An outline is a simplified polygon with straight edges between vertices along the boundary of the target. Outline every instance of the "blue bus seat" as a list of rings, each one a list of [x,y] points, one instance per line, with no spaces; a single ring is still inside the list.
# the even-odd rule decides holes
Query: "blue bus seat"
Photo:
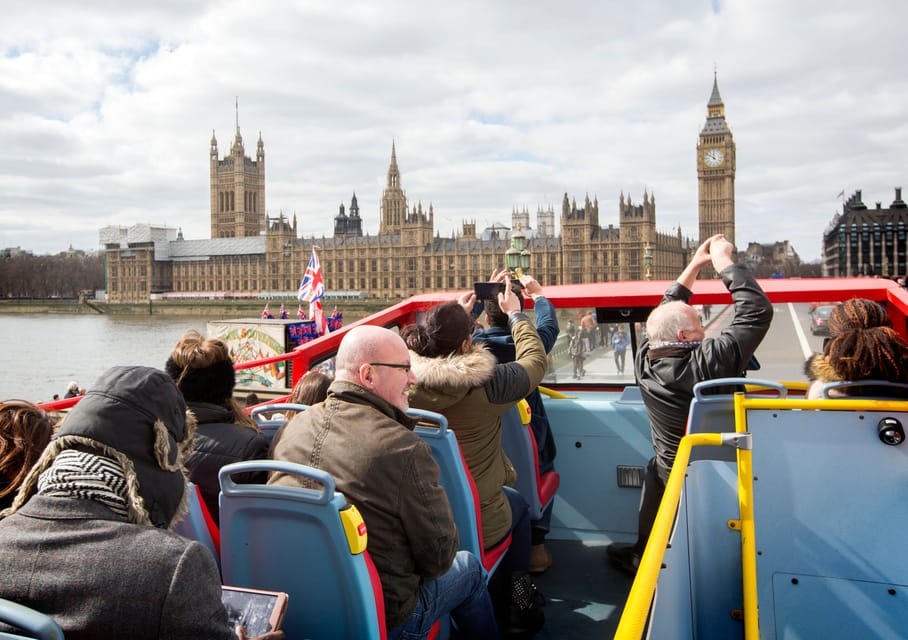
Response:
[[[526,400],[522,400],[502,415],[502,447],[517,472],[517,490],[528,503],[531,520],[540,520],[544,511],[553,500],[560,484],[560,476],[557,471],[552,470],[540,475],[537,445],[530,424],[531,417],[530,408]]]
[[[481,517],[478,495],[475,485],[453,432],[449,429],[446,417],[434,412],[410,408],[407,412],[409,416],[418,419],[420,423],[416,426],[415,431],[430,447],[434,458],[440,469],[440,485],[445,489],[458,530],[461,549],[472,552],[482,563],[488,580],[500,563],[511,543],[511,534],[490,549],[483,549]]]
[[[851,381],[836,381],[827,383],[820,388],[821,399],[839,399],[846,398],[851,399],[855,398],[905,400],[908,396],[908,384],[873,379]],[[837,390],[848,394],[846,395],[836,394]],[[855,391],[862,389],[862,393]]]
[[[747,430],[752,433],[756,559],[760,635],[767,640],[782,638],[905,638],[908,609],[904,586],[908,583],[908,555],[901,553],[900,542],[908,528],[908,504],[901,490],[908,485],[908,443],[885,444],[881,433],[891,419],[908,426],[908,402],[867,401],[858,408],[845,411],[746,408]],[[845,400],[827,400],[831,407]]]
[[[716,388],[731,387],[743,388],[747,386],[775,392],[775,397],[783,398],[787,397],[787,388],[782,384],[777,382],[739,377],[732,377],[704,381],[696,384],[693,389],[694,397],[691,401],[685,436],[692,433],[729,433],[735,431],[734,405],[734,392],[709,393]],[[730,447],[695,447],[691,453],[690,462],[707,459],[736,462],[735,449]]]
[[[657,606],[654,611],[651,632],[661,638],[696,638],[703,640],[743,638],[743,623],[732,614],[743,607],[740,533],[728,527],[728,521],[738,519],[737,469],[735,449],[730,447],[695,447],[692,452],[686,475],[676,523],[663,561],[664,567],[659,579]],[[695,385],[688,418],[687,433],[730,433],[735,431],[734,392],[725,388],[747,388],[747,394],[755,392],[770,398],[786,398],[788,388],[777,382],[736,377],[705,381]]]
[[[210,551],[220,567],[220,538],[219,527],[214,521],[201,495],[198,486],[192,482],[187,482],[187,492],[188,514],[172,529],[176,533],[187,538],[198,541]]]
[[[336,492],[334,478],[324,471],[285,461],[262,460],[234,463],[223,467],[219,472],[222,546],[222,571],[225,584],[288,592],[289,603],[282,627],[288,638],[326,639],[345,638],[384,639],[387,631],[382,621],[383,603],[380,583],[374,570],[370,573],[366,554],[350,547],[341,514],[348,506],[342,493]],[[279,471],[310,479],[321,485],[320,489],[235,483],[230,475],[250,471]],[[366,534],[364,523],[358,533]]]
[[[257,405],[251,410],[249,415],[254,419],[261,433],[266,437],[269,442],[272,441],[277,431],[287,423],[288,419],[285,413],[275,419],[271,414],[283,412],[301,412],[308,408],[309,405],[293,403],[276,403],[274,404]]]
[[[41,640],[64,640],[64,635],[62,629],[50,616],[10,600],[0,599],[0,624],[5,624],[26,634],[22,635],[12,632],[0,631],[0,639],[9,640],[24,640],[31,638]]]

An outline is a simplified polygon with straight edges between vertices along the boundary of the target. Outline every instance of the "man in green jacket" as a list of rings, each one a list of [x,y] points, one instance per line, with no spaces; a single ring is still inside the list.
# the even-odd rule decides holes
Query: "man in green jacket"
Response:
[[[369,532],[369,550],[383,586],[389,640],[404,633],[425,637],[435,620],[450,614],[463,638],[498,638],[499,633],[480,561],[468,552],[458,550],[458,535],[446,494],[438,482],[440,473],[429,448],[413,431],[413,421],[405,414],[409,406],[408,389],[416,382],[407,347],[398,334],[382,327],[366,325],[352,329],[342,340],[336,357],[336,374],[326,400],[299,414],[277,434],[272,450],[272,458],[305,464],[331,473],[338,489],[361,511]],[[269,480],[270,484],[298,485],[303,479],[276,472]]]

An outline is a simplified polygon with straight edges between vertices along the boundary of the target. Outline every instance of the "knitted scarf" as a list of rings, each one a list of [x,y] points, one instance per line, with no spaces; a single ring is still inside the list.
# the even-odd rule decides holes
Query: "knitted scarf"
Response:
[[[38,481],[38,494],[53,497],[63,497],[92,500],[103,504],[125,521],[128,517],[127,496],[127,482],[123,471],[118,462],[109,458],[73,449],[66,449],[59,453],[50,467],[40,474]]]

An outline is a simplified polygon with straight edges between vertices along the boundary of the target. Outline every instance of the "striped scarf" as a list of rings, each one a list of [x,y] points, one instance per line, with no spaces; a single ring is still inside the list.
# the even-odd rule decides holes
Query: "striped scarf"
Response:
[[[73,449],[65,449],[58,454],[50,467],[40,474],[38,481],[38,494],[53,497],[63,497],[92,500],[101,503],[126,520],[128,515],[127,498],[127,485],[123,470],[117,462],[109,458]]]

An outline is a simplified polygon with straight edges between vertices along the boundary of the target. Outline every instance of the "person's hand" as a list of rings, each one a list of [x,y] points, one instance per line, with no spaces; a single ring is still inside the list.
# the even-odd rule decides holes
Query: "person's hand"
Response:
[[[708,264],[712,261],[711,254],[711,247],[713,242],[724,237],[721,233],[708,238],[698,247],[692,260],[691,259],[691,264],[698,268],[702,267]]]
[[[475,291],[470,291],[463,294],[457,299],[458,304],[463,308],[467,315],[472,317],[473,310],[476,299]]]
[[[246,633],[245,628],[241,625],[237,625],[235,630],[238,640],[285,640],[285,636],[284,631],[281,630],[268,632],[250,639]]]
[[[531,296],[542,295],[543,291],[542,286],[530,275],[522,275],[519,279],[520,283],[522,284],[527,295]]]
[[[510,278],[510,272],[506,269],[494,269],[489,279],[490,282],[500,282],[507,283]]]
[[[712,237],[709,249],[711,260],[714,268],[717,273],[734,262],[732,257],[735,247],[732,243],[725,238],[722,234]]]
[[[509,316],[514,313],[520,311],[520,302],[510,286],[506,286],[504,292],[498,294],[498,301],[500,309]]]

